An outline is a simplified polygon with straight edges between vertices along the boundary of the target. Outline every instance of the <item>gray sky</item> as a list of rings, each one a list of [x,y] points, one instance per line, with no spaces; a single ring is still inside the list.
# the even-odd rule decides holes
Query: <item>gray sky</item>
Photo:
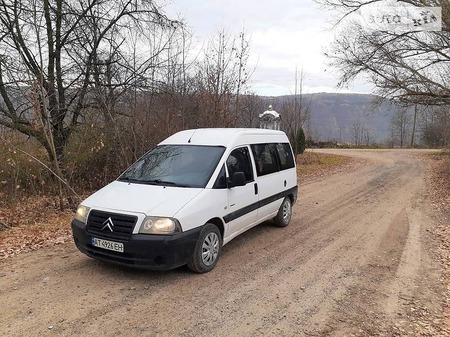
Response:
[[[361,81],[353,83],[348,89],[336,89],[337,79],[332,70],[328,65],[323,52],[333,39],[333,33],[330,29],[329,18],[329,13],[319,8],[316,3],[310,0],[170,0],[165,10],[169,17],[175,18],[179,15],[184,18],[191,28],[199,46],[205,45],[208,39],[213,36],[219,30],[223,28],[233,35],[237,35],[244,28],[246,33],[250,38],[250,56],[249,65],[256,68],[253,74],[251,84],[251,90],[257,94],[274,96],[294,93],[295,77],[295,69],[304,71],[303,92],[354,92],[367,93],[371,92],[371,86]]]

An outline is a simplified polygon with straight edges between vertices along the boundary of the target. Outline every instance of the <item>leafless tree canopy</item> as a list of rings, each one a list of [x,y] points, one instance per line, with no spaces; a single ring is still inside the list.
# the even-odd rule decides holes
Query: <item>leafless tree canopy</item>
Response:
[[[336,27],[342,29],[327,54],[330,58],[332,63],[340,72],[340,85],[346,85],[360,75],[364,76],[374,83],[380,94],[385,97],[396,98],[412,103],[423,103],[437,105],[450,103],[450,3],[446,0],[399,0],[398,3],[402,3],[406,6],[412,6],[426,7],[438,6],[442,8],[442,31],[418,31],[402,32],[375,30],[368,30],[360,22],[350,21],[351,14],[359,11],[365,6],[382,3],[382,0],[363,1],[359,0],[317,0],[317,2],[329,8],[337,10],[342,14],[337,20]]]
[[[224,29],[217,32],[201,53],[191,48],[191,34],[182,20],[169,19],[154,0],[0,0],[0,129],[14,130],[35,140],[44,148],[52,170],[58,178],[60,197],[65,193],[61,181],[66,185],[85,180],[98,186],[106,183],[162,139],[181,129],[200,127],[230,127],[242,125],[255,126],[257,115],[261,110],[257,97],[248,93],[248,81],[252,72],[247,66],[250,44],[244,31],[235,36]]]
[[[50,157],[62,157],[69,136],[82,117],[83,109],[90,103],[89,88],[96,87],[110,93],[114,89],[137,84],[141,86],[149,85],[155,57],[165,49],[165,45],[151,46],[160,50],[137,58],[130,54],[130,44],[141,46],[149,45],[156,26],[161,31],[172,33],[179,23],[170,20],[161,13],[153,1],[109,0],[46,0],[42,1],[30,0],[1,0],[0,5],[0,119],[0,124],[36,138],[47,150]],[[145,47],[135,52],[146,53]]]

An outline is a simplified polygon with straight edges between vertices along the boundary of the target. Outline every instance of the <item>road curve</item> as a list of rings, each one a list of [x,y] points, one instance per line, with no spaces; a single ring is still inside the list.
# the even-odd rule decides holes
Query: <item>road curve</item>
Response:
[[[77,251],[72,243],[22,254],[0,263],[0,336],[289,336],[386,336],[414,334],[425,325],[418,320],[427,316],[430,321],[440,322],[440,291],[438,265],[432,260],[433,240],[427,229],[432,227],[435,220],[426,195],[426,162],[417,150],[322,150],[361,159],[362,164],[350,166],[347,170],[305,183],[300,180],[299,197],[290,226],[279,229],[266,223],[250,230],[226,245],[218,264],[212,272],[202,275],[192,274],[185,268],[164,272],[139,271],[107,265],[88,258]],[[436,333],[437,327],[429,326]]]

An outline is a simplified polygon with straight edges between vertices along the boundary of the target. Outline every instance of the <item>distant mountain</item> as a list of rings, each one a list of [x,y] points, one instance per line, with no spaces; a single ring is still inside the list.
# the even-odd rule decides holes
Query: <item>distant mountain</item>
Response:
[[[364,94],[319,93],[313,94],[305,94],[303,97],[303,102],[308,102],[311,115],[310,127],[313,133],[314,137],[322,141],[352,142],[354,133],[354,127],[356,122],[364,128],[368,130],[374,142],[379,143],[385,142],[389,136],[389,127],[392,117],[395,112],[395,107],[387,101],[380,104],[375,103],[378,97],[374,95]],[[294,98],[291,96],[281,96],[276,99],[279,106],[286,100]]]

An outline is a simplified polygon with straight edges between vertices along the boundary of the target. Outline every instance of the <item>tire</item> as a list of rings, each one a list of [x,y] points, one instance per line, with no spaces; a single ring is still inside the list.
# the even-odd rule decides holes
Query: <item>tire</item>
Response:
[[[190,270],[194,272],[200,273],[204,273],[208,272],[214,268],[218,260],[221,251],[222,245],[222,239],[221,234],[217,226],[216,226],[208,222],[201,231],[195,247],[194,252],[191,258],[188,262],[187,265]]]
[[[289,197],[285,197],[282,203],[276,216],[273,220],[274,225],[278,227],[286,227],[289,223],[291,219],[292,213],[292,203],[290,198]]]

